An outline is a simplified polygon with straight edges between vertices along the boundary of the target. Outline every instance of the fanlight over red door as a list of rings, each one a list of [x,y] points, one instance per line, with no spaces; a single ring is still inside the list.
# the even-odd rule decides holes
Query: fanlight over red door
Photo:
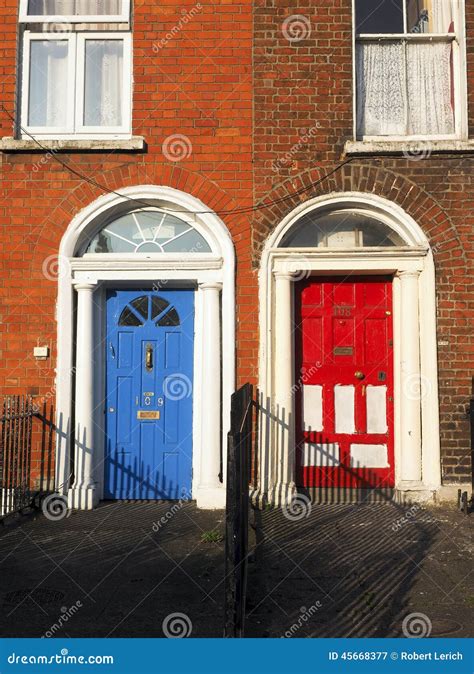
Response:
[[[336,487],[359,488],[392,487],[394,482],[393,415],[393,352],[392,287],[391,279],[384,277],[335,277],[306,280],[296,286],[296,316],[300,318],[296,326],[297,362],[296,382],[298,387],[296,425],[298,443],[297,458],[297,485],[305,487]]]

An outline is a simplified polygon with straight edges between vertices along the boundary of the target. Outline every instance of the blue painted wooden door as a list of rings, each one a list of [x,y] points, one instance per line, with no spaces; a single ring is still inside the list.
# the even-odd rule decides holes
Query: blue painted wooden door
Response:
[[[116,499],[191,499],[192,454],[193,345],[194,333],[194,291],[182,289],[158,291],[123,290],[107,291],[106,449],[104,498]]]

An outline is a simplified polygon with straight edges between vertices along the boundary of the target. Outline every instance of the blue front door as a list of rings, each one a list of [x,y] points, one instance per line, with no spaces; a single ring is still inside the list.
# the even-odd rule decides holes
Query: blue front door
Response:
[[[190,290],[145,291],[116,290],[107,292],[106,449],[104,498],[117,499],[190,499],[192,470],[192,422],[194,307],[194,292]]]

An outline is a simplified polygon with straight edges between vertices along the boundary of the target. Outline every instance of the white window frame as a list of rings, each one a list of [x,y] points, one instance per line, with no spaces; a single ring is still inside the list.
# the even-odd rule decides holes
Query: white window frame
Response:
[[[411,33],[357,34],[356,29],[356,6],[357,0],[352,0],[353,70],[353,137],[355,141],[364,142],[386,142],[461,140],[467,140],[467,90],[465,4],[464,0],[457,0],[454,4],[454,33]],[[359,137],[357,133],[357,103],[358,95],[356,49],[357,45],[368,41],[395,41],[407,43],[408,41],[426,43],[436,41],[452,42],[453,48],[453,69],[455,129],[453,134],[415,135],[392,136],[388,135],[366,135]],[[406,0],[403,0],[403,13],[404,27],[406,24]]]
[[[77,52],[76,97],[76,109],[75,113],[76,125],[76,135],[86,135],[88,138],[106,133],[108,138],[112,135],[118,135],[122,136],[130,133],[131,101],[131,34],[102,32],[104,33],[90,33],[77,34]],[[85,49],[87,41],[102,40],[114,40],[119,39],[123,41],[123,56],[122,89],[123,93],[122,112],[122,126],[108,127],[106,132],[102,126],[86,126],[80,122],[83,116],[85,92]]]
[[[33,33],[29,31],[25,31],[23,41],[22,97],[21,102],[21,126],[33,135],[40,135],[44,137],[45,133],[50,134],[52,138],[74,135],[74,109],[75,75],[74,58],[71,56],[75,48],[75,34]],[[65,126],[57,127],[53,127],[33,126],[28,124],[28,117],[30,93],[30,63],[31,43],[37,41],[45,41],[68,42],[67,87],[66,93],[67,97],[67,122]]]
[[[103,14],[101,15],[28,15],[28,0],[20,0],[19,17],[19,22],[32,23],[91,23],[130,22],[130,0],[122,0],[122,12],[118,14],[108,15]]]
[[[21,133],[24,138],[29,138],[28,134],[43,139],[122,139],[131,137],[132,82],[132,37],[130,33],[120,32],[97,32],[58,34],[25,31],[23,39],[23,68],[21,102]],[[85,126],[81,123],[84,100],[85,60],[85,41],[90,40],[106,40],[123,40],[123,109],[122,113],[123,125],[114,127]],[[68,41],[69,45],[68,60],[68,82],[67,93],[68,99],[66,127],[53,127],[49,126],[35,127],[28,124],[31,42],[45,40]]]

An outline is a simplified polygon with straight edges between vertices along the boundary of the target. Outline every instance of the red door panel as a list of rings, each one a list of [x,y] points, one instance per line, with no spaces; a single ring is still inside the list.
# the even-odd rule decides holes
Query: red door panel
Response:
[[[355,277],[324,277],[303,281],[296,286],[296,380],[298,384],[296,405],[297,459],[297,484],[304,487],[336,487],[359,488],[392,487],[394,482],[393,413],[393,357],[392,280],[388,277]]]

